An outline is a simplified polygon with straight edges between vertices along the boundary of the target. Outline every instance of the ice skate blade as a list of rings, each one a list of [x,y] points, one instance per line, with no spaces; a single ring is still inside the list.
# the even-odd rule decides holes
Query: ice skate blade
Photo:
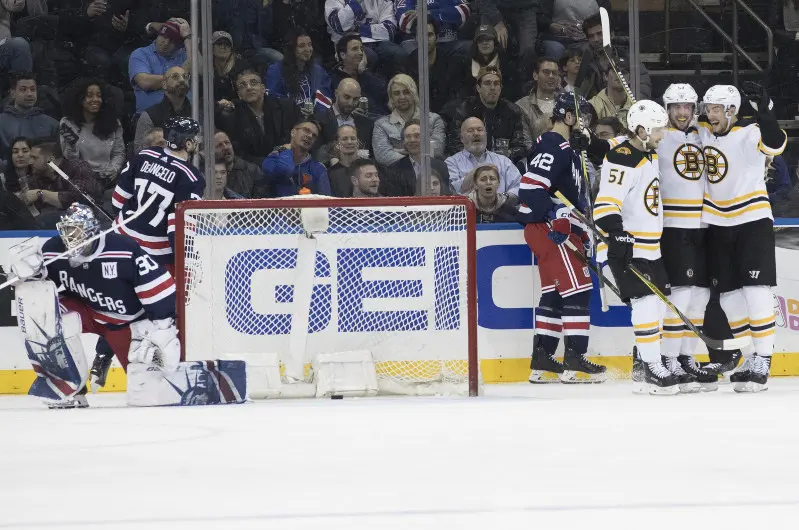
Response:
[[[565,370],[560,376],[561,382],[565,384],[585,384],[602,383],[606,381],[607,377],[606,372],[603,372],[595,374],[590,374],[583,372],[569,370]]]
[[[761,384],[749,381],[745,382],[735,383],[733,385],[733,390],[737,393],[755,393],[764,391],[768,390],[768,384]]]
[[[58,402],[52,402],[47,404],[49,409],[67,409],[84,408],[88,408],[89,406],[88,402],[84,396],[77,396],[77,397],[62,401]]]
[[[666,396],[677,395],[680,391],[679,385],[674,385],[666,387],[660,387],[656,385],[647,383],[647,391],[649,395],[659,395]]]
[[[646,383],[643,381],[633,381],[632,390],[634,394],[643,395],[648,394],[648,389]]]
[[[718,382],[711,382],[709,383],[699,383],[701,392],[710,392],[717,391],[718,389]]]
[[[532,371],[528,379],[529,382],[533,384],[542,384],[559,383],[560,380],[557,373],[544,371],[545,370],[532,370]]]
[[[679,384],[679,392],[687,394],[698,393],[702,391],[700,383],[696,382]]]

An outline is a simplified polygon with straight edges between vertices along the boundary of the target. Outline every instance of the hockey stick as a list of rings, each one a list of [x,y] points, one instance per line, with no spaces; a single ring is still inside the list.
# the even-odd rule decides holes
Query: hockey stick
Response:
[[[600,17],[602,28],[603,51],[611,67],[614,71],[618,79],[633,104],[637,101],[631,90],[625,78],[621,75],[613,58],[614,52],[611,45],[610,26],[609,15],[607,11],[604,7],[600,7]]]
[[[113,218],[102,208],[98,205],[85,193],[72,181],[66,173],[57,166],[54,162],[50,161],[48,164],[53,170],[73,187],[87,202],[97,210],[101,212],[107,219],[113,223]]]
[[[111,227],[90,238],[73,248],[65,251],[58,255],[43,262],[42,268],[60,259],[62,259],[89,245],[115,230],[119,227],[124,226],[138,217],[152,205],[159,196],[154,193],[148,200],[135,211],[132,215],[117,223],[113,222]],[[1,290],[20,281],[19,277],[13,277],[0,285]]]
[[[621,300],[622,298],[620,292],[613,282],[607,279],[601,271],[601,269],[594,266],[591,262],[571,241],[567,240],[566,243],[567,247],[572,250],[583,263],[597,276],[598,281],[601,277],[601,281]],[[602,265],[596,264],[600,267]]]
[[[719,340],[710,338],[703,333],[677,308],[659,288],[655,285],[636,267],[632,263],[627,265],[627,269],[634,274],[637,278],[673,312],[679,317],[690,331],[694,333],[710,348],[727,351],[738,350],[750,343],[751,339],[747,337]],[[592,224],[590,224],[584,215],[560,192],[555,192],[556,197],[562,201],[577,219],[586,224],[599,239],[606,244],[609,244],[609,240]]]

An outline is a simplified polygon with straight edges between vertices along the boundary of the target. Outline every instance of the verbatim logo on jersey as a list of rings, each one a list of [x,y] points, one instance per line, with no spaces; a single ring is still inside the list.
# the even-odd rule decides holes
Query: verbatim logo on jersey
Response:
[[[144,161],[141,166],[139,172],[144,173],[151,174],[165,182],[170,183],[175,179],[176,173],[168,167],[167,167],[155,162]]]
[[[457,247],[381,247],[377,248],[338,248],[327,253],[317,251],[307,330],[313,334],[333,327],[338,332],[449,330],[459,329],[461,325],[460,297],[466,295],[460,284],[460,266],[462,258]],[[292,311],[303,302],[294,300],[294,286],[298,252],[296,248],[274,248],[270,249],[250,249],[234,255],[227,262],[225,273],[225,313],[230,326],[241,333],[249,335],[281,335],[291,332]]]

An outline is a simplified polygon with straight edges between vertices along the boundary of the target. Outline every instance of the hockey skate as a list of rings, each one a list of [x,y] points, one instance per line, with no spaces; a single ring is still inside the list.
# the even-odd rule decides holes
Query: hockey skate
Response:
[[[679,382],[676,376],[674,375],[665,367],[661,361],[654,362],[644,362],[644,379],[641,383],[633,382],[633,392],[637,394],[666,395],[674,395],[680,392]]]
[[[63,409],[84,408],[88,408],[89,406],[86,396],[87,388],[83,387],[78,393],[71,397],[58,401],[48,402],[47,405],[49,409]]]
[[[771,357],[755,355],[754,356],[746,358],[744,364],[730,376],[730,381],[733,385],[734,391],[740,393],[754,393],[768,390],[768,379],[770,371]]]
[[[644,383],[644,365],[638,353],[637,347],[634,346],[632,354],[632,381],[635,383]]]
[[[529,377],[529,382],[535,384],[560,382],[556,376],[563,374],[564,370],[564,365],[549,354],[540,346],[536,346],[531,357],[531,373]]]
[[[696,393],[701,391],[701,387],[696,377],[685,370],[683,368],[677,357],[670,357],[662,356],[663,363],[669,372],[676,377],[678,381],[679,391],[682,393]]]
[[[97,393],[100,387],[104,387],[106,382],[107,376],[113,360],[113,353],[103,353],[97,352],[90,371],[90,378],[92,390],[93,393]]]
[[[702,364],[702,368],[712,373],[716,373],[724,383],[731,382],[730,377],[740,361],[742,357],[740,350],[732,352],[729,359],[723,362],[713,361]]]
[[[576,354],[572,349],[567,349],[564,356],[563,372],[560,376],[560,380],[564,383],[570,384],[577,383],[601,383],[605,381],[607,376],[605,366],[599,365],[592,362],[586,358],[585,354]]]
[[[683,370],[696,378],[702,392],[707,392],[716,391],[718,388],[718,375],[705,369],[695,360],[693,356],[687,355],[680,355],[677,358]]]

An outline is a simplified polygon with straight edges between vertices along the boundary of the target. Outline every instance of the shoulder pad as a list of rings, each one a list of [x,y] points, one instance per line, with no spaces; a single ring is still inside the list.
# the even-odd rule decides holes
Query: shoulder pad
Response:
[[[638,166],[641,161],[646,158],[644,154],[631,146],[627,140],[612,149],[607,153],[606,158],[607,161],[613,164],[634,168]]]

